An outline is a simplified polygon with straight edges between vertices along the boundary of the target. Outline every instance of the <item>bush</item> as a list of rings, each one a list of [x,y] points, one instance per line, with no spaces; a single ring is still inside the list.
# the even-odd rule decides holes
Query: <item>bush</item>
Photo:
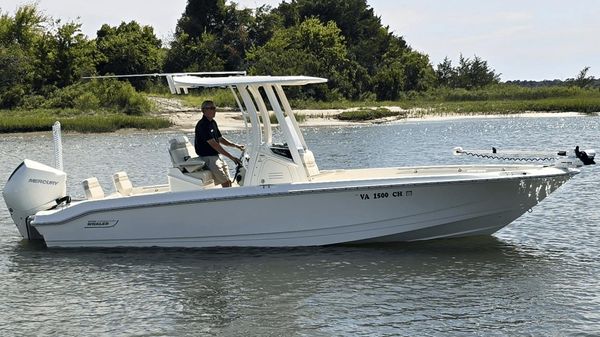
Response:
[[[77,97],[84,94],[86,92],[86,88],[79,84],[75,84],[54,91],[50,93],[46,102],[39,108],[58,108],[63,109],[70,108],[74,108],[74,103]]]
[[[230,89],[214,88],[210,88],[202,89],[191,91],[189,95],[182,95],[178,96],[183,102],[187,106],[196,108],[200,109],[201,103],[206,100],[213,100],[218,108],[227,107],[233,108],[237,108],[238,106],[232,93]],[[241,102],[241,96],[240,98],[238,94],[238,98]],[[172,97],[170,94],[167,96]]]
[[[129,115],[141,115],[152,110],[152,103],[143,95],[139,93],[127,82],[110,79],[105,80],[96,80],[88,82],[77,83],[54,91],[47,100],[41,107],[46,108],[57,108],[64,109],[73,108],[85,111],[97,110],[102,108],[109,111],[122,112]]]
[[[9,88],[3,92],[0,92],[0,108],[12,108],[18,106],[21,102],[25,94],[25,91],[22,85],[16,85]]]
[[[44,96],[40,95],[28,95],[24,96],[20,104],[19,108],[27,110],[39,109],[37,108],[44,106],[46,99]]]
[[[152,109],[152,103],[144,96],[138,93],[134,93],[136,94],[128,96],[124,107],[122,111],[129,115],[135,115],[137,116],[142,115]]]
[[[135,89],[128,82],[113,80],[97,80],[89,82],[89,90],[99,98],[102,107],[125,113],[131,115],[139,115],[151,111],[152,105],[148,99],[143,95],[135,91]]]
[[[87,92],[76,97],[73,103],[75,109],[86,111],[91,111],[98,110],[100,106],[100,101],[93,93]]]
[[[375,109],[364,109],[349,111],[344,111],[336,117],[341,120],[356,121],[363,121],[376,119],[388,117],[394,117],[403,115],[403,112],[391,111],[386,108],[379,108]]]

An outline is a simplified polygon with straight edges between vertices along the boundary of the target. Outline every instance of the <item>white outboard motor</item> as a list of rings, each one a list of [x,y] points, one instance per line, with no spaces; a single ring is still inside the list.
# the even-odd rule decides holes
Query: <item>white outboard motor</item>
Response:
[[[15,170],[9,178],[4,187],[3,196],[12,218],[16,225],[21,235],[26,239],[42,239],[36,231],[29,227],[28,218],[39,211],[51,209],[64,202],[70,202],[70,198],[66,194],[66,173],[62,171],[31,160],[25,159]]]

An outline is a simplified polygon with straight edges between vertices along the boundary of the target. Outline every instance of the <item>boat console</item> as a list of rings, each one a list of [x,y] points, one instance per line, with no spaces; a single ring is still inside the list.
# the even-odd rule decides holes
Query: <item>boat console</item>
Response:
[[[270,147],[271,151],[275,154],[285,157],[291,160],[293,160],[293,158],[290,150],[286,142],[282,144],[272,144]]]

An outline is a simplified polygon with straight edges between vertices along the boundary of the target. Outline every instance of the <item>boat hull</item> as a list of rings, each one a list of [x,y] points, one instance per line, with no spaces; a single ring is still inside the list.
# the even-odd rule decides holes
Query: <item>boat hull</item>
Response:
[[[328,184],[274,185],[198,192],[172,193],[168,199],[163,194],[86,202],[72,205],[59,210],[38,213],[32,223],[50,247],[214,247],[218,246],[277,247],[327,245],[345,243],[362,243],[408,241],[492,234],[510,223],[542,200],[577,172],[553,169],[539,174],[456,180],[418,181],[390,180]]]

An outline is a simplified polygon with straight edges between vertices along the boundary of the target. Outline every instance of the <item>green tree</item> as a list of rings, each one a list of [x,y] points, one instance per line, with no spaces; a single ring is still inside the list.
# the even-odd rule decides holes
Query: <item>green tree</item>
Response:
[[[182,16],[178,21],[175,33],[176,36],[186,34],[192,37],[200,37],[202,34],[207,32],[212,33],[220,31],[224,22],[226,14],[226,6],[224,0],[189,0]]]
[[[225,70],[238,70],[243,69],[247,66],[244,64],[246,57],[246,53],[251,47],[254,44],[250,37],[251,30],[254,20],[251,9],[238,9],[235,3],[226,7],[224,23],[220,31],[214,32],[215,35],[219,37],[219,43],[217,51],[225,63]]]
[[[36,4],[28,4],[20,7],[16,10],[14,16],[12,17],[6,13],[0,13],[0,45],[7,46],[12,46],[17,45],[25,51],[30,50],[44,32],[44,25],[48,20],[37,8]]]
[[[252,46],[258,47],[263,45],[270,40],[276,31],[284,28],[283,17],[276,12],[275,13],[270,6],[264,5],[255,9],[254,18],[250,27],[250,38]]]
[[[337,97],[351,97],[357,95],[358,91],[352,80],[357,76],[356,69],[356,64],[349,60],[347,50],[341,33],[334,22],[330,21],[325,25],[315,18],[311,18],[296,26],[275,32],[273,37],[263,46],[255,48],[248,53],[248,60],[250,64],[249,72],[253,74],[294,75],[301,74],[324,77],[329,79],[328,85],[315,86],[314,93],[316,99],[329,99]]]
[[[8,64],[3,69],[6,73],[5,84],[22,93],[22,95],[35,94],[47,95],[58,87],[63,87],[71,84],[85,74],[91,74],[94,70],[94,46],[80,31],[81,24],[69,22],[61,25],[60,20],[54,21],[40,14],[35,5],[24,5],[15,11],[14,18],[5,13],[0,16],[0,45],[8,49],[3,52],[3,62]],[[18,100],[12,99],[13,104]]]
[[[380,18],[374,14],[373,9],[368,5],[366,0],[349,0],[345,1],[335,0],[293,0],[288,3],[282,2],[276,10],[283,18],[284,23],[288,27],[298,24],[308,18],[316,17],[322,22],[334,21],[344,37],[350,58],[355,60],[362,66],[368,69],[369,73],[373,73],[377,67],[377,65],[392,43],[396,42],[406,48],[406,44],[402,38],[396,37],[389,33],[388,27],[383,27]]]
[[[427,55],[411,50],[409,51],[405,51],[402,56],[401,61],[404,67],[405,76],[405,80],[403,88],[404,91],[425,91],[431,88],[435,82],[435,73]]]
[[[494,70],[489,67],[487,61],[484,60],[477,56],[475,56],[471,65],[472,82],[475,87],[480,87],[492,84],[496,84],[500,82],[500,74],[496,74]]]
[[[477,56],[475,56],[473,60],[466,58],[461,54],[459,60],[459,64],[456,69],[456,78],[455,82],[456,87],[468,89],[476,88],[491,84],[499,83],[499,74],[495,74],[494,70],[489,68],[488,63]]]
[[[453,88],[461,88],[468,89],[479,88],[487,85],[500,83],[500,74],[496,74],[494,70],[489,67],[486,61],[477,56],[473,59],[465,58],[461,53],[458,66],[452,67],[451,61],[446,57],[443,62],[438,65],[436,72],[437,84],[440,86],[447,86]]]
[[[436,70],[436,78],[438,86],[449,87],[453,85],[452,81],[456,78],[456,72],[452,65],[451,60],[447,57],[445,57],[442,63],[438,64]]]
[[[570,78],[565,81],[568,85],[573,85],[577,86],[581,88],[584,88],[592,86],[595,81],[595,77],[593,76],[589,76],[587,75],[590,68],[588,65],[581,70],[576,78]]]
[[[283,2],[273,11],[282,17],[284,26],[291,27],[298,24],[311,17],[319,18],[321,22],[334,21],[339,28],[348,52],[348,59],[354,63],[353,68],[355,75],[353,79],[354,87],[359,88],[360,94],[350,96],[355,97],[368,96],[368,92],[372,91],[381,99],[397,99],[402,91],[425,90],[434,83],[434,71],[426,55],[412,51],[403,38],[394,35],[390,32],[388,27],[382,25],[380,17],[376,16],[366,0],[351,0],[347,1],[333,0],[293,0],[289,2]]]
[[[396,100],[399,96],[405,81],[405,75],[403,66],[398,62],[388,62],[381,66],[377,73],[372,78],[372,88],[378,100]]]
[[[273,9],[267,6],[260,7],[253,13],[247,10],[238,10],[235,4],[228,5],[224,0],[189,0],[186,8],[177,25],[175,37],[167,56],[165,67],[166,71],[235,70],[248,69],[255,74],[305,74],[327,77],[330,81],[318,95],[322,99],[326,97],[343,97],[355,99],[371,95],[370,91],[378,89],[381,97],[397,97],[402,91],[425,90],[434,83],[435,74],[427,56],[411,50],[402,37],[395,36],[385,27],[365,0],[294,0],[283,2]],[[338,46],[332,47],[324,37],[331,22],[335,23],[337,39],[344,48],[343,53],[339,53]],[[330,54],[337,55],[332,58],[322,48],[331,49]],[[301,44],[309,40],[314,44]],[[321,42],[323,47],[315,48]],[[335,58],[340,62],[330,62]],[[316,21],[322,28],[317,28]]]
[[[372,78],[372,88],[374,92],[379,100],[395,100],[399,98],[402,92],[417,91],[424,91],[432,87],[435,82],[435,74],[429,60],[428,56],[409,49],[405,49],[402,45],[396,45],[387,51],[375,74]]]
[[[81,31],[81,24],[71,22],[63,25],[58,28],[54,36],[55,46],[54,71],[56,77],[55,84],[59,87],[63,87],[71,84],[77,81],[83,76],[90,75],[95,72],[95,45],[84,36]]]
[[[199,71],[214,70],[209,68],[221,63],[223,68],[217,70],[239,70],[245,68],[246,51],[252,46],[251,33],[254,17],[250,9],[238,9],[235,3],[226,5],[224,0],[189,0],[185,10],[176,27],[175,38],[168,53],[165,68],[171,71],[180,71],[184,69]],[[186,55],[180,59],[178,54],[185,49],[197,49],[198,46],[211,46],[215,54],[223,62],[215,62],[211,53],[207,60],[207,65],[202,57],[190,57]],[[200,67],[196,69],[190,69],[194,66]]]
[[[32,82],[36,69],[33,64],[33,50],[37,42],[42,38],[44,33],[43,28],[47,20],[37,9],[36,5],[25,5],[18,8],[15,12],[14,16],[0,12],[0,107],[5,108],[11,108],[20,104],[24,96],[30,93],[32,89]]]
[[[216,71],[224,70],[224,62],[216,52],[218,41],[215,35],[208,33],[203,33],[201,37],[197,38],[193,38],[184,33],[178,36],[175,41],[171,42],[171,47],[167,54],[165,64],[165,71],[169,72]]]
[[[104,24],[97,33],[96,42],[96,46],[99,56],[99,62],[97,67],[99,74],[130,74],[151,73],[160,72],[162,67],[163,59],[163,54],[161,50],[162,42],[155,36],[153,28],[149,26],[140,26],[135,20],[128,23],[122,22],[118,27],[114,27]],[[132,83],[138,87],[143,87],[143,81],[132,81]]]
[[[33,93],[45,96],[58,88],[67,86],[77,81],[83,76],[95,73],[96,58],[95,45],[81,33],[81,24],[73,22],[63,24],[58,20],[53,23],[53,27],[40,35],[30,54],[30,60],[34,69],[30,74]]]
[[[25,52],[18,47],[8,48],[0,45],[0,108],[12,108],[19,105],[25,94],[29,92],[30,86],[27,80],[32,69]]]
[[[135,92],[129,83],[114,81],[108,84],[93,84],[79,82],[82,76],[94,73],[97,55],[96,44],[81,33],[81,24],[74,22],[63,24],[58,20],[47,18],[40,14],[35,5],[25,5],[16,10],[14,16],[0,12],[0,108],[24,107],[29,108],[76,108],[80,110],[90,110],[101,108],[119,111],[130,114],[140,114],[150,109],[150,102]],[[135,24],[123,25],[125,33],[116,28],[112,30],[107,27],[102,46],[104,47],[104,67],[108,64],[106,60],[125,63],[130,60],[118,59],[125,52],[119,48],[141,52],[146,59],[154,57],[153,49],[143,49],[145,41],[151,40],[156,48],[160,48],[160,40],[145,38],[154,36],[150,27],[141,28]],[[118,45],[124,40],[130,43]],[[135,32],[142,32],[132,37]],[[158,59],[154,64],[161,64]]]

